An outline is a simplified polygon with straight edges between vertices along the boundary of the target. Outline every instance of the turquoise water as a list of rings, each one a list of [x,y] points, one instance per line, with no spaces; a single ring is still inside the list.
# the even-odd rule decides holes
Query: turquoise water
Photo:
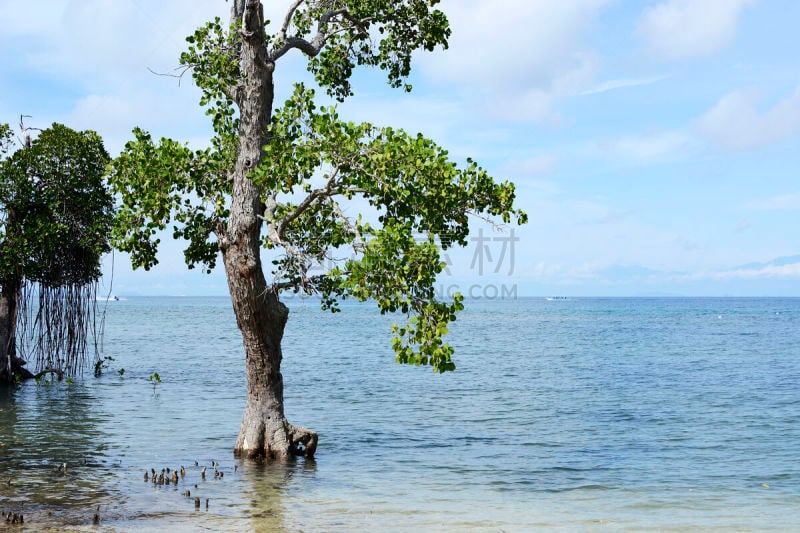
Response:
[[[291,315],[284,343],[287,414],[291,422],[318,430],[321,439],[316,461],[279,465],[239,464],[231,455],[244,403],[243,352],[229,303],[225,298],[133,298],[108,304],[103,354],[115,358],[103,377],[0,391],[0,511],[24,509],[27,526],[118,531],[178,530],[273,531],[589,531],[800,530],[800,299],[530,299],[471,302],[451,331],[458,371],[440,377],[423,368],[396,366],[389,345],[389,319],[367,305],[346,305],[340,315],[325,314],[311,301],[290,300]],[[155,487],[142,481],[145,469],[186,466],[188,475],[176,486]],[[212,461],[219,461],[222,479],[210,475]],[[163,382],[153,388],[147,377],[158,371]],[[99,504],[100,526],[91,526]],[[209,468],[205,482],[199,474],[203,464]],[[53,472],[64,461],[68,474]],[[194,496],[201,497],[201,510],[195,510]]]

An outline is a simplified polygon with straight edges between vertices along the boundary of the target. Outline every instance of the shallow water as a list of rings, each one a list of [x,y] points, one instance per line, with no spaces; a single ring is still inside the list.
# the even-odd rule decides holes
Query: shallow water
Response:
[[[231,455],[244,403],[243,352],[229,303],[225,298],[134,298],[108,304],[103,354],[115,358],[103,377],[0,391],[0,510],[24,511],[28,528],[140,531],[162,528],[191,531],[455,531],[581,531],[800,530],[800,299],[535,299],[471,302],[451,331],[458,371],[434,376],[429,369],[395,366],[389,345],[389,322],[368,305],[346,305],[339,315],[324,314],[312,301],[290,301],[291,314],[284,343],[287,414],[292,422],[318,430],[321,439],[316,461],[277,465],[239,464]],[[144,470],[187,466],[187,476],[177,485],[157,487],[143,481]],[[211,460],[220,462],[221,480],[211,474]],[[152,387],[147,377],[158,371],[163,383]],[[91,526],[99,505],[100,527]],[[209,469],[204,482],[199,473],[203,464]],[[67,474],[53,471],[66,461]]]

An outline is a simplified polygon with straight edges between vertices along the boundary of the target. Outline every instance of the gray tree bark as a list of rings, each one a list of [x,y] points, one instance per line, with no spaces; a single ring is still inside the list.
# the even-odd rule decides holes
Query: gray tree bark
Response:
[[[240,118],[237,159],[233,175],[233,188],[229,221],[220,243],[232,304],[243,339],[246,360],[247,394],[245,410],[234,452],[237,456],[283,460],[295,456],[313,457],[318,437],[312,431],[290,425],[284,416],[283,382],[280,366],[282,358],[281,342],[288,315],[288,308],[280,302],[277,294],[266,282],[260,257],[262,220],[264,209],[261,191],[249,178],[249,173],[262,161],[262,147],[267,144],[274,95],[273,82],[274,64],[267,55],[261,2],[253,0],[235,0],[232,7],[232,20],[241,20],[242,44],[240,61],[241,83],[236,89]]]

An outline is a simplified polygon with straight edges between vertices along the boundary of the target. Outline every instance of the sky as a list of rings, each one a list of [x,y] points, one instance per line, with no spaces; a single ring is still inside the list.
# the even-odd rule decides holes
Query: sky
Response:
[[[453,31],[448,50],[416,54],[410,95],[388,87],[381,71],[357,71],[354,81],[355,96],[339,106],[342,118],[419,131],[446,148],[457,162],[472,156],[498,180],[510,179],[517,185],[518,205],[529,214],[529,224],[499,231],[476,221],[469,247],[447,253],[448,268],[439,281],[440,294],[458,291],[475,298],[558,295],[573,296],[800,296],[800,38],[796,30],[800,3],[793,0],[442,0]],[[174,72],[187,35],[214,15],[227,19],[229,5],[222,0],[49,0],[33,8],[16,0],[0,0],[0,122],[16,124],[23,113],[29,126],[45,127],[53,122],[100,132],[112,157],[120,151],[136,126],[201,148],[212,132],[191,79],[155,75]],[[181,244],[164,235],[159,266],[148,272],[131,270],[127,256],[117,253],[104,259],[103,289],[121,295],[226,295],[222,268],[209,275],[185,269]],[[283,101],[296,81],[311,83],[301,54],[285,55],[276,68],[277,102]],[[265,1],[268,18],[280,20],[289,0]]]

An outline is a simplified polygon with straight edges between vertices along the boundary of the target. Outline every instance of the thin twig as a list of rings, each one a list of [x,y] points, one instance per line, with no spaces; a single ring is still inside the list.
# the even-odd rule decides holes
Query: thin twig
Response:
[[[155,71],[149,67],[146,69],[153,74],[158,76],[176,78],[178,79],[178,86],[180,86],[182,79],[186,72],[187,72],[193,68],[190,64],[182,67],[176,67],[175,70],[181,70],[180,74],[160,73]]]

